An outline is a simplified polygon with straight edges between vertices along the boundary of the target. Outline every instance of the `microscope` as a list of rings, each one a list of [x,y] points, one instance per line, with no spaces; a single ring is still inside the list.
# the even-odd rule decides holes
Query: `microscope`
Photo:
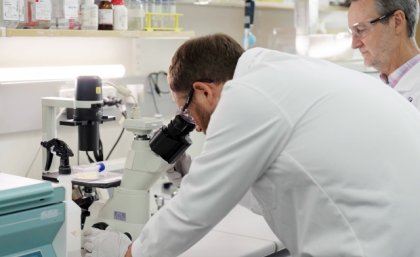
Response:
[[[134,134],[134,139],[127,157],[120,186],[115,188],[111,197],[107,200],[99,200],[94,202],[89,208],[90,216],[85,219],[84,228],[85,229],[91,226],[105,230],[108,226],[113,229],[127,234],[133,240],[137,238],[150,216],[150,189],[154,183],[158,180],[162,173],[171,168],[178,159],[192,143],[189,134],[195,127],[194,123],[182,114],[178,114],[170,121],[168,125],[162,125],[162,120],[155,118],[151,118],[129,119],[125,120],[123,126]]]

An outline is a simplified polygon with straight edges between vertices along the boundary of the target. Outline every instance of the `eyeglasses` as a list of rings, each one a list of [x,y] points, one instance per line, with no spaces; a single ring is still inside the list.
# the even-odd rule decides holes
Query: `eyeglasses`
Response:
[[[373,27],[377,22],[385,20],[392,16],[397,11],[395,10],[370,21],[356,23],[352,25],[349,29],[350,34],[355,37],[359,38],[363,38],[366,37]]]
[[[185,103],[180,110],[181,115],[182,114],[185,114],[189,116],[190,116],[189,111],[188,113],[188,109],[187,109],[190,104],[191,103],[194,92],[194,88],[192,86],[191,88],[186,99]]]
[[[188,109],[189,106],[192,101],[192,100],[194,93],[194,89],[192,86],[188,94],[185,102],[183,106],[179,109],[178,113],[189,119],[189,120],[193,122],[193,119]],[[215,81],[208,79],[201,79],[197,81],[208,83],[212,83]]]

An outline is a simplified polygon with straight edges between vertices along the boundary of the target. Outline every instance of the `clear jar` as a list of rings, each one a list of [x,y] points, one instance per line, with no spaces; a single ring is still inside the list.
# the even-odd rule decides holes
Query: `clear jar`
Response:
[[[128,4],[128,30],[142,30],[144,29],[145,15],[146,10],[145,2],[142,0],[131,0]]]
[[[95,3],[94,5],[94,0],[85,0],[84,4],[81,5],[81,29],[84,30],[98,30],[98,7]]]

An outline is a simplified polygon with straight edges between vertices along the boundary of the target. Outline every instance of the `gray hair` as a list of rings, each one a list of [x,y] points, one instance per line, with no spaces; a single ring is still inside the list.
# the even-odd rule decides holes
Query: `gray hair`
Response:
[[[403,11],[406,17],[407,23],[407,30],[409,38],[414,37],[416,31],[416,27],[419,19],[419,4],[418,0],[376,0],[376,9],[380,15],[384,15],[392,11],[401,10]]]

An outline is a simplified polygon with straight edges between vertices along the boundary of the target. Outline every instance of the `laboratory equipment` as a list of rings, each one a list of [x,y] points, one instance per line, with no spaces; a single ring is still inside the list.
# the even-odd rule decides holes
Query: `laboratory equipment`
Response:
[[[79,144],[79,150],[84,151],[98,151],[99,147],[99,124],[105,122],[103,121],[115,120],[115,117],[103,116],[103,105],[104,103],[102,97],[102,80],[96,76],[79,76],[77,79],[74,106],[74,113],[73,120],[59,122],[62,125],[78,126]]]
[[[195,124],[184,115],[176,115],[174,119],[173,118],[167,126],[162,126],[153,136],[150,141],[151,150],[160,156],[166,161],[170,164],[173,164],[186,150],[192,143],[188,135],[195,128]]]
[[[79,76],[76,81],[76,87],[75,98],[51,97],[46,97],[42,98],[42,141],[47,142],[57,137],[56,118],[57,108],[67,108],[75,111],[72,120],[60,121],[60,125],[74,126],[78,126],[78,130],[79,150],[86,151],[94,151],[95,157],[100,158],[101,152],[96,153],[99,148],[99,124],[108,121],[115,120],[115,117],[103,115],[103,108],[104,102],[102,98],[102,82],[100,78],[96,76]],[[43,156],[43,169],[49,166],[53,172],[59,169],[57,163],[53,160],[51,164],[47,166],[49,152],[47,150],[42,152]],[[45,172],[43,172],[43,179],[49,179]]]
[[[254,19],[255,5],[255,1],[253,0],[246,0],[245,2],[245,6],[244,27],[244,31],[243,46],[245,50],[254,45],[256,41],[256,39],[252,32],[252,28]]]
[[[72,151],[64,141],[54,138],[52,140],[46,141],[41,142],[41,145],[47,149],[47,157],[45,169],[47,171],[49,171],[51,166],[53,157],[53,153],[51,152],[55,152],[60,158],[59,174],[70,174],[71,172],[71,168],[69,162],[69,157],[73,156],[74,155]]]
[[[168,170],[177,159],[192,144],[188,134],[194,129],[194,125],[181,115],[177,115],[167,126],[162,126],[162,120],[154,118],[126,119],[123,126],[129,131],[133,132],[135,137],[125,163],[125,167],[120,187],[115,188],[112,197],[106,201],[99,200],[94,202],[89,209],[91,216],[87,217],[84,225],[84,229],[91,226],[97,226],[94,224],[105,224],[121,232],[129,234],[131,238],[136,239],[150,216],[150,196],[149,191],[151,187],[158,179],[164,171]],[[156,133],[150,139],[150,134],[157,129]]]
[[[0,256],[7,257],[17,256],[50,257],[55,257],[78,256],[67,248],[66,241],[67,233],[71,233],[66,229],[65,222],[65,211],[66,207],[65,198],[65,189],[61,186],[56,186],[46,181],[42,181],[21,177],[0,172]]]

